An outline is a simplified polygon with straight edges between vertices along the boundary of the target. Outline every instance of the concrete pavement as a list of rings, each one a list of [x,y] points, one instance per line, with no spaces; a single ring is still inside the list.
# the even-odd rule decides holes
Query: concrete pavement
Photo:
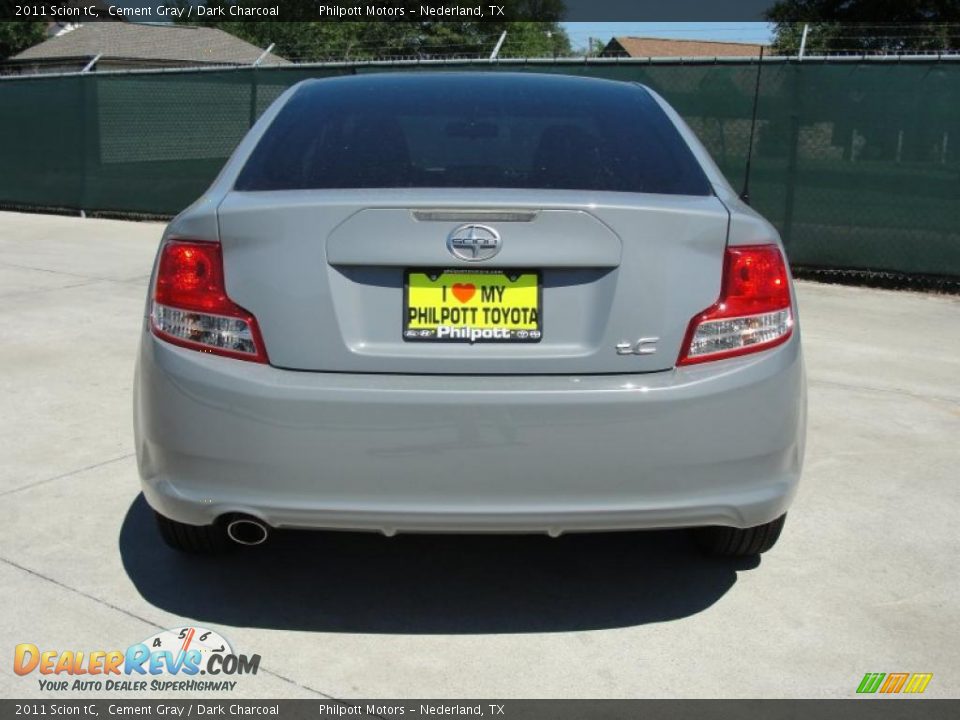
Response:
[[[541,538],[398,537],[291,533],[260,549],[216,560],[179,557],[161,545],[138,489],[131,428],[131,381],[146,284],[162,225],[0,212],[0,608],[0,696],[78,698],[39,690],[36,675],[15,676],[11,661],[15,644],[29,642],[46,649],[118,650],[167,628],[202,626],[226,635],[238,651],[263,657],[259,674],[239,680],[237,697],[851,697],[864,672],[934,672],[926,696],[960,697],[960,653],[954,635],[960,624],[960,533],[956,531],[960,508],[960,299],[953,297],[799,283],[799,295],[810,384],[808,449],[804,482],[779,545],[758,564],[703,560],[681,532]]]

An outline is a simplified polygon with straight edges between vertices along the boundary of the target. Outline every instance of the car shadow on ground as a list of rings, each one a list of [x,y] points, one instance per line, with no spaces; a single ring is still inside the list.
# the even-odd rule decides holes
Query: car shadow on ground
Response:
[[[737,571],[757,567],[758,560],[714,560],[701,557],[685,531],[630,533],[575,534],[553,539],[543,536],[405,535],[391,538],[369,533],[283,531],[274,533],[266,544],[217,557],[185,556],[166,548],[157,534],[152,513],[141,494],[131,506],[120,531],[119,547],[125,570],[140,594],[156,607],[200,623],[304,631],[411,634],[530,633],[614,628],[672,620],[699,613],[722,597],[736,583]]]

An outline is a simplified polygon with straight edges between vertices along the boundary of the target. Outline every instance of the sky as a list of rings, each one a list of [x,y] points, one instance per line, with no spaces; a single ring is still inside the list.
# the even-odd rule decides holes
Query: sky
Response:
[[[659,37],[679,39],[713,40],[762,44],[771,42],[773,35],[770,24],[762,22],[651,22],[649,23],[562,23],[571,39],[574,48],[585,48],[590,37],[607,42],[614,36],[628,36]]]

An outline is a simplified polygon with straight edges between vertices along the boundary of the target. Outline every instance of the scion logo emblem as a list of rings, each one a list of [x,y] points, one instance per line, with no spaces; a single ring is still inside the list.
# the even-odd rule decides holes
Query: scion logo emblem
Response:
[[[497,255],[501,248],[502,242],[499,233],[489,226],[473,224],[467,224],[459,227],[452,231],[447,239],[447,250],[456,257],[469,262],[475,262],[487,260]]]

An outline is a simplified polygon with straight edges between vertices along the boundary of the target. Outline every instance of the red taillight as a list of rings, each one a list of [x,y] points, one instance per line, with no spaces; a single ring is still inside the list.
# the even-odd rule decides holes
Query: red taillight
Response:
[[[773,245],[727,247],[725,258],[720,299],[714,305],[692,318],[688,328],[677,365],[686,365],[736,356],[767,349],[783,343],[790,337],[794,323],[787,267],[779,248]]]
[[[224,279],[221,246],[213,242],[169,241],[163,246],[158,266],[151,310],[151,326],[155,335],[174,344],[206,352],[263,363],[267,362],[266,352],[254,316],[231,301],[226,292]]]

